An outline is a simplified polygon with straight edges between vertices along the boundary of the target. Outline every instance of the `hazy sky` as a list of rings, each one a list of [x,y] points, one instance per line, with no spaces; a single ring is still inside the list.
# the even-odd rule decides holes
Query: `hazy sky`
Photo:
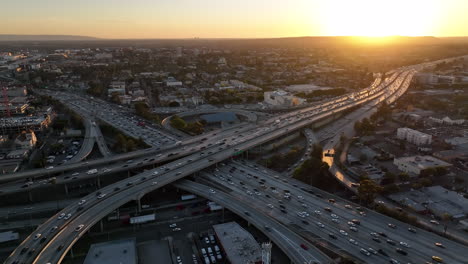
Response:
[[[369,36],[390,35],[399,35],[468,36],[468,0],[45,0],[5,0],[1,2],[2,13],[0,19],[0,34],[60,34],[83,35],[107,38],[227,38],[307,36],[330,35],[365,35]]]

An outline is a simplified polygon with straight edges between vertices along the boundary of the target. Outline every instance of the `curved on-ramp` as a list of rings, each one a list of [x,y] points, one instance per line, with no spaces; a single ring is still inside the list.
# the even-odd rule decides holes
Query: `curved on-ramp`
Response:
[[[262,231],[267,236],[295,263],[331,263],[331,259],[329,258],[307,241],[281,224],[277,222],[268,216],[261,213],[254,208],[243,204],[237,203],[238,200],[235,197],[217,190],[213,193],[209,191],[209,187],[202,184],[187,180],[183,180],[174,184],[175,186],[191,193],[204,197],[221,205],[227,208],[254,225],[258,229]],[[302,249],[301,244],[306,245],[308,250]]]

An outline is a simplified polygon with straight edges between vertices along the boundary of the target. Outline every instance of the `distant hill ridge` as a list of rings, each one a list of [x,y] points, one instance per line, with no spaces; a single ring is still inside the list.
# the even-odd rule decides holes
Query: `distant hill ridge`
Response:
[[[0,34],[0,41],[66,41],[93,40],[99,40],[99,38],[91,37],[87,36],[67,35],[24,35],[4,34]]]

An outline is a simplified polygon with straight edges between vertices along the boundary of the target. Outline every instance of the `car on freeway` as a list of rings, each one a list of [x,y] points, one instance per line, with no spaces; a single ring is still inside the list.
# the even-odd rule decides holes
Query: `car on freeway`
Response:
[[[67,220],[72,216],[71,213],[68,214],[62,219]]]
[[[79,232],[84,226],[85,225],[81,224],[79,225],[75,228],[75,232]]]
[[[432,256],[432,259],[437,262],[442,263],[444,262],[442,258],[438,256]]]
[[[405,247],[409,248],[411,246],[406,242],[400,242],[399,244]]]
[[[388,257],[388,255],[383,249],[379,249],[377,250],[379,254],[383,255]]]
[[[181,231],[181,228],[177,227],[172,229],[174,232],[179,231]]]
[[[343,230],[339,230],[340,234],[346,236],[349,234],[347,232]]]
[[[409,232],[416,233],[416,230],[410,227],[408,229]]]
[[[396,242],[390,239],[387,239],[386,242],[391,245],[396,245]]]
[[[358,242],[357,241],[353,239],[349,239],[349,242],[355,245],[358,245]]]
[[[440,223],[438,221],[434,220],[430,220],[430,223],[435,225],[439,225]]]
[[[354,232],[358,232],[358,230],[355,226],[351,226],[349,229]]]
[[[302,244],[300,244],[300,247],[305,250],[308,250],[308,247],[306,245]]]
[[[65,213],[61,213],[58,217],[59,220],[64,218],[66,215]]]
[[[54,226],[54,228],[53,226],[49,232],[51,233],[55,232],[58,228],[58,226]]]
[[[405,255],[409,254],[404,250],[400,248],[397,248],[395,249],[397,253],[404,255]]]
[[[39,233],[34,236],[34,240],[36,240],[40,238],[41,236],[41,234]]]
[[[105,197],[107,195],[104,193],[100,194],[97,196],[97,199],[101,199]]]
[[[375,255],[379,253],[375,250],[376,249],[371,248],[366,249],[373,254]]]
[[[445,246],[441,243],[437,242],[435,243],[434,244],[434,245],[441,248],[445,248]]]
[[[337,239],[337,238],[334,234],[330,233],[329,232],[329,237],[333,239]]]
[[[361,248],[360,251],[361,253],[367,256],[370,256],[371,255],[370,252],[363,248]]]
[[[170,228],[174,228],[177,227],[177,224],[175,223],[169,225]]]
[[[86,201],[85,199],[84,199],[82,200],[78,203],[78,205],[82,205],[87,202]]]
[[[391,223],[388,223],[388,227],[395,229],[396,227],[396,225]]]

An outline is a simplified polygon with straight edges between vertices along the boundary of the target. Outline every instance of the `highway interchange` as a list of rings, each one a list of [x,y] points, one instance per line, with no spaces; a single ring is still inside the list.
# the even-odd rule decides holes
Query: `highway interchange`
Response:
[[[274,139],[328,117],[334,114],[368,102],[377,98],[381,101],[391,96],[400,89],[402,83],[410,79],[418,67],[402,72],[397,72],[377,87],[350,96],[340,97],[320,105],[286,114],[272,118],[256,125],[252,124],[242,127],[250,133],[236,131],[230,136],[219,138],[210,138],[204,141],[210,142],[207,147],[194,149],[191,155],[179,159],[160,167],[146,171],[130,178],[102,188],[98,193],[93,193],[83,198],[86,202],[82,205],[75,204],[66,208],[43,224],[14,251],[6,263],[59,263],[71,247],[91,226],[113,210],[131,200],[139,200],[144,194],[196,172],[216,164],[236,154]],[[455,263],[464,263],[459,257],[443,252],[448,259],[454,259]],[[363,246],[366,242],[366,238],[359,232],[355,236],[357,241],[363,241]],[[421,253],[415,253],[415,257],[428,258]],[[45,239],[40,238],[34,239],[37,234],[44,234]],[[409,231],[403,230],[399,234],[404,239],[403,233]],[[341,242],[337,242],[343,247],[348,248]],[[416,252],[423,252],[419,247]],[[58,219],[62,213],[65,217]],[[326,234],[321,238],[326,240]],[[347,215],[340,210],[340,214]],[[369,256],[374,259],[377,256]],[[445,244],[451,245],[449,241]]]
[[[307,232],[321,238],[316,240],[324,246],[332,245],[345,251],[364,262],[377,263],[388,262],[390,258],[397,260],[401,263],[423,263],[430,260],[433,255],[440,256],[448,263],[466,263],[467,259],[463,255],[468,248],[434,234],[412,227],[413,232],[407,231],[411,226],[367,209],[362,209],[357,205],[315,188],[291,180],[280,176],[279,174],[252,163],[242,161],[223,164],[209,173],[202,173],[201,182],[210,183],[213,187],[220,186],[216,191],[224,191],[235,197],[245,205],[254,206],[257,211],[268,215],[279,222],[296,230],[297,233]],[[400,248],[407,252],[406,256],[396,252],[396,248]],[[441,243],[445,248],[437,247],[434,243]],[[352,219],[357,219],[360,224],[353,224]],[[361,249],[371,253],[368,257]],[[380,248],[387,256],[377,252]],[[390,244],[387,239],[391,240],[396,244]],[[387,225],[389,224],[395,225],[395,229]],[[377,233],[383,232],[385,236]],[[354,232],[351,227],[355,227]],[[376,233],[373,237],[372,233]]]

